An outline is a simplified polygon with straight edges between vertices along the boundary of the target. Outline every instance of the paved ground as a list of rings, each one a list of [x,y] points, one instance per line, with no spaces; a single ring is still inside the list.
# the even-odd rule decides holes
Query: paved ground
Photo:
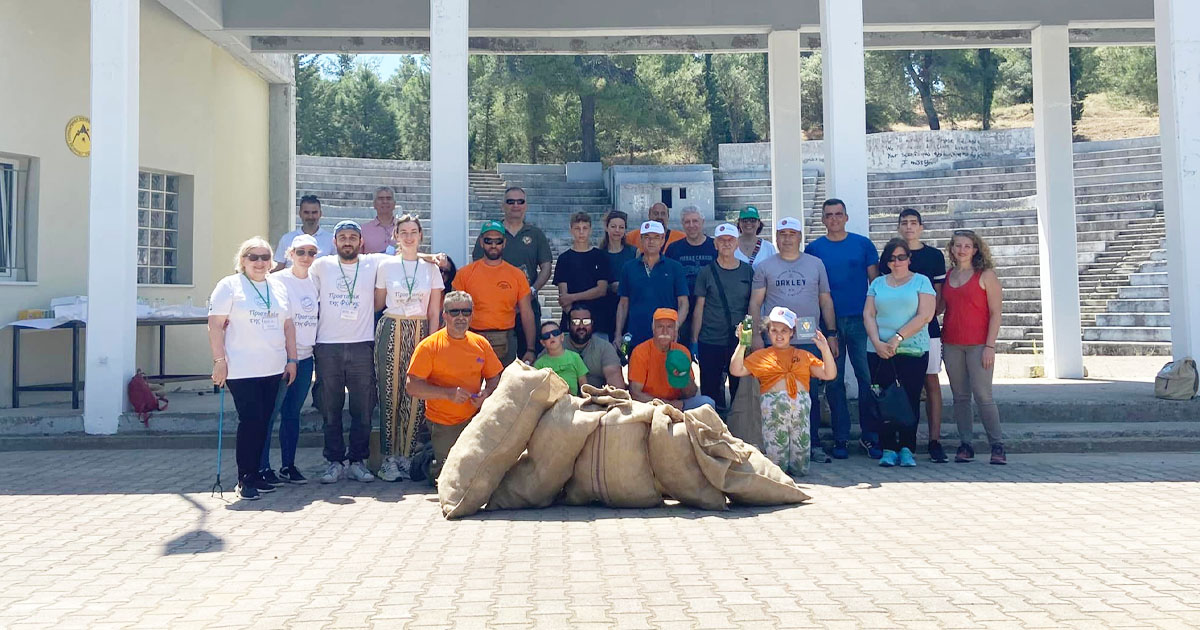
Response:
[[[252,504],[211,497],[212,451],[6,452],[0,459],[0,622],[2,628],[285,628],[738,628],[1200,628],[1200,454],[1014,456],[1008,467],[927,463],[912,470],[880,469],[862,457],[820,467],[803,482],[815,499],[806,506],[707,513],[680,508],[619,511],[589,507],[494,513],[456,522],[443,521],[433,495],[412,483],[289,487]],[[301,461],[316,465],[320,452],[305,449]],[[228,452],[224,482],[231,490],[234,476]]]

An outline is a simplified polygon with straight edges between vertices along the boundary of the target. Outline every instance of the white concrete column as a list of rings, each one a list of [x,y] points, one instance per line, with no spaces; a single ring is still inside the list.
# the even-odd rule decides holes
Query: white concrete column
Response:
[[[768,227],[773,240],[776,223],[783,217],[793,216],[804,221],[803,169],[801,111],[800,56],[800,35],[798,31],[774,31],[768,34],[768,65],[771,153],[772,203],[773,220]]]
[[[1195,115],[1200,107],[1200,4],[1192,0],[1156,0],[1155,7],[1158,76],[1165,216],[1167,240],[1168,272],[1173,354],[1177,359],[1189,356],[1200,359],[1200,275],[1200,251],[1195,245],[1200,239],[1200,209],[1196,205],[1200,198],[1200,119]]]
[[[820,0],[823,85],[823,105],[826,193],[828,197],[843,199],[846,204],[849,219],[847,227],[849,231],[869,236],[865,102],[865,68],[863,34],[863,9],[861,0]]]
[[[136,271],[137,205],[136,192],[139,132],[139,0],[91,0],[90,54],[91,60],[90,116],[92,125],[91,135],[88,260],[88,289],[89,299],[86,356],[84,428],[89,433],[116,433],[120,416],[125,411],[127,383],[136,370]]]
[[[296,182],[296,94],[294,84],[280,83],[269,85],[269,211],[268,220],[269,242],[274,244],[286,233],[295,228],[297,215]]]
[[[1036,171],[1041,299],[1046,375],[1055,378],[1083,378],[1083,369],[1074,184],[1068,28],[1064,25],[1035,27],[1032,32],[1032,52]]]
[[[430,0],[431,23],[430,28],[431,97],[430,136],[431,171],[431,223],[433,252],[448,252],[460,267],[470,261],[467,241],[469,215],[468,138],[468,0]]]

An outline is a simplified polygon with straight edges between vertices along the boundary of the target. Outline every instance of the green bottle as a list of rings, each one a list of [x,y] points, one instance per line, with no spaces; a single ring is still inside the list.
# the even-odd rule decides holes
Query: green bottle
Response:
[[[742,322],[742,328],[739,341],[741,345],[749,348],[751,345],[754,332],[753,329],[753,320],[752,316],[748,314]]]

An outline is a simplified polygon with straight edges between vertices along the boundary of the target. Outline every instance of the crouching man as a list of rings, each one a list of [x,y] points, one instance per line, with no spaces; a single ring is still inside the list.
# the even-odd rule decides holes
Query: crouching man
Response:
[[[677,336],[678,314],[674,309],[660,308],[653,312],[653,337],[637,346],[631,354],[629,364],[629,391],[634,400],[649,402],[657,398],[681,410],[689,410],[705,405],[715,405],[709,396],[698,395],[698,389],[691,372],[692,357],[686,347],[676,342]]]
[[[436,480],[450,450],[470,420],[496,388],[503,368],[500,361],[486,338],[469,330],[474,310],[472,295],[462,291],[452,291],[445,296],[442,309],[445,327],[420,341],[414,351],[408,369],[407,390],[412,397],[425,400],[435,459],[430,478]]]

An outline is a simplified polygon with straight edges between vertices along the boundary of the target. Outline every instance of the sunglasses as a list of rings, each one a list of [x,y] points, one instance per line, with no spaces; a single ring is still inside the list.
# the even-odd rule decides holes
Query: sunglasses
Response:
[[[317,256],[318,252],[317,250],[307,250],[299,249],[297,250],[293,250],[293,255],[301,257],[313,257]]]
[[[488,245],[500,245],[504,244],[504,238],[483,238],[482,240],[483,244]]]
[[[452,317],[470,317],[473,313],[473,308],[457,308],[455,309],[446,309],[446,314]]]
[[[253,262],[259,261],[266,262],[271,260],[271,254],[246,254],[244,257],[250,261]]]
[[[571,320],[572,325],[577,326],[588,326],[592,325],[593,320],[590,318],[576,318]]]
[[[562,332],[560,329],[556,329],[541,333],[540,339],[544,341],[552,338],[561,336]]]
[[[508,205],[522,205],[526,203],[526,199],[504,199],[504,203]]]
[[[910,260],[910,255],[906,254],[900,254],[898,255],[894,255],[891,257],[891,261],[898,261],[902,262]]]

